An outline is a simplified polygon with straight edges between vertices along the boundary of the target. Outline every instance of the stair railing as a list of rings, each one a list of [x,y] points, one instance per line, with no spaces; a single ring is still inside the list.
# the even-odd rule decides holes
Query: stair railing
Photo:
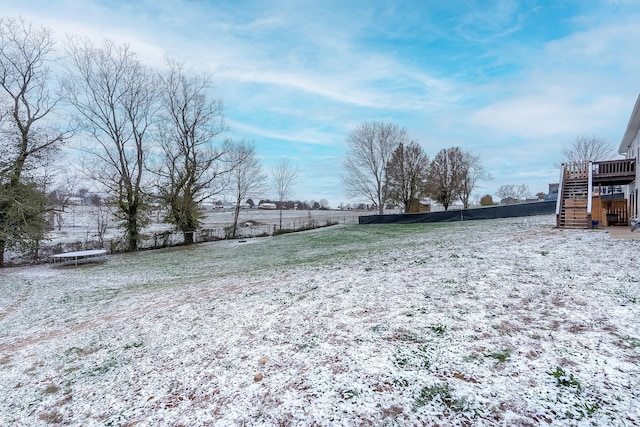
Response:
[[[593,190],[592,185],[593,177],[593,165],[592,161],[588,161],[588,180],[587,203],[587,215],[589,220],[591,219],[592,209],[592,192]],[[591,223],[586,225],[591,226]]]
[[[561,170],[559,184],[559,189],[556,204],[556,226],[560,228],[560,217],[562,202],[564,195],[564,191],[565,169],[565,165],[563,162],[561,165]]]
[[[588,166],[588,162],[574,162],[570,163],[565,163],[565,169],[566,179],[583,179],[587,178],[588,172],[587,170]]]

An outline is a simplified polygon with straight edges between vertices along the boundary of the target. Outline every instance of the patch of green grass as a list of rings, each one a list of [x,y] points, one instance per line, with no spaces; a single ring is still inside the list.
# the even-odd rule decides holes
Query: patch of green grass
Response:
[[[142,340],[141,340],[128,344],[127,344],[123,347],[125,350],[129,350],[129,349],[142,347],[144,344]]]
[[[102,375],[110,371],[115,368],[118,364],[118,361],[114,358],[107,360],[103,363],[95,368],[91,371],[90,375]]]
[[[357,388],[352,388],[354,389],[350,389],[343,392],[342,395],[345,399],[350,400],[356,397],[361,395],[363,392],[362,390]]]
[[[466,397],[457,397],[453,395],[454,389],[447,383],[437,383],[430,386],[426,386],[421,389],[420,393],[416,398],[414,402],[414,411],[435,400],[439,400],[443,404],[452,410],[459,413],[466,412],[472,412],[474,416],[481,412],[482,412],[477,406],[474,401]]]
[[[591,404],[587,402],[583,402],[581,403],[576,403],[575,406],[577,410],[579,416],[583,418],[592,418],[595,413],[601,408],[598,403]]]
[[[428,308],[424,307],[411,306],[409,310],[403,314],[408,317],[413,317],[417,315],[418,314],[429,314],[429,312],[430,312]]]
[[[431,331],[435,333],[435,334],[439,336],[443,336],[446,332],[447,330],[447,326],[442,324],[438,324],[430,326]]]
[[[373,326],[372,325],[371,330],[374,332],[378,333],[388,331],[388,329],[389,329],[387,325],[378,324]]]
[[[627,273],[627,274],[619,280],[632,283],[636,283],[640,281],[637,276]]]
[[[395,386],[402,387],[408,387],[410,383],[406,378],[394,378],[393,383]]]
[[[640,348],[640,339],[632,337],[627,336],[627,337],[623,339],[623,340],[627,342],[628,345],[632,348]]]
[[[463,396],[464,397],[455,398],[450,406],[455,412],[467,412],[471,411],[475,414],[482,411],[474,409],[475,403],[473,400]]]
[[[448,383],[437,383],[430,386],[426,386],[421,389],[420,394],[416,398],[414,404],[414,408],[424,407],[423,406],[437,398],[439,398],[442,402],[448,406],[453,403],[454,399],[452,394],[453,390]]]
[[[581,401],[583,402],[576,402],[570,407],[565,410],[564,413],[561,413],[564,418],[574,420],[582,420],[586,418],[592,418],[601,407],[597,402],[593,403],[587,402]],[[598,424],[592,423],[593,426]]]
[[[425,341],[417,332],[409,330],[402,328],[400,328],[394,331],[393,338],[399,341],[412,342],[417,343],[421,343]]]
[[[569,373],[569,375],[561,366],[557,366],[555,370],[547,373],[556,379],[557,385],[574,389],[579,393],[582,389],[581,383],[579,381],[573,374]]]
[[[509,359],[511,355],[511,351],[508,349],[503,349],[505,350],[491,352],[487,353],[484,354],[485,357],[494,359],[498,361],[499,362],[504,362]]]
[[[417,348],[409,349],[396,349],[392,357],[393,357],[392,363],[397,367],[404,369],[429,369],[431,365],[430,356],[427,346],[418,346]]]
[[[309,335],[305,335],[294,341],[293,343],[297,351],[307,351],[317,347],[322,341],[322,337],[317,334],[313,334]]]
[[[481,360],[481,355],[477,353],[472,353],[472,354],[465,356],[462,359],[463,362],[468,363],[473,362],[477,362]]]

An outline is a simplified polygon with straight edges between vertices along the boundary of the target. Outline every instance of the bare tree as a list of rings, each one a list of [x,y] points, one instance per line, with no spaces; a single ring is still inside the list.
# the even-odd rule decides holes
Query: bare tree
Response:
[[[520,200],[526,198],[530,193],[529,187],[525,184],[516,185],[514,184],[508,184],[504,185],[501,185],[497,190],[495,194],[501,199],[507,199],[511,198]]]
[[[452,202],[461,196],[462,183],[466,175],[466,171],[464,161],[464,152],[458,147],[447,148],[439,151],[430,164],[428,177],[427,194],[434,200],[442,204],[446,211]]]
[[[148,132],[154,119],[157,106],[156,78],[153,72],[142,64],[128,45],[117,45],[107,39],[101,47],[96,47],[89,41],[70,38],[66,47],[68,58],[66,65],[70,75],[63,82],[64,95],[77,111],[80,124],[93,137],[92,142],[83,148],[90,155],[86,170],[87,175],[100,183],[110,192],[117,207],[115,214],[121,221],[126,234],[127,250],[134,251],[138,248],[141,230],[148,221],[144,175],[146,158],[150,147]]]
[[[293,185],[298,175],[298,168],[291,163],[289,159],[281,159],[272,170],[272,183],[279,201],[278,206],[280,211],[279,228],[282,229],[282,213],[283,203],[287,198],[291,196],[293,189]]]
[[[478,156],[468,151],[462,151],[462,167],[460,180],[459,197],[463,204],[464,209],[468,209],[471,195],[476,187],[479,180],[487,178],[484,172],[484,169]]]
[[[243,200],[251,197],[255,197],[265,190],[266,175],[263,174],[261,165],[256,155],[254,143],[244,140],[231,143],[230,147],[225,156],[228,163],[235,166],[229,175],[229,188],[235,201],[234,217],[232,231],[232,238],[236,237],[237,226],[240,209]]]
[[[589,136],[579,135],[572,144],[563,146],[562,151],[565,163],[584,163],[590,161],[600,161],[612,159],[615,155],[614,147],[603,138],[595,135]]]
[[[389,201],[399,203],[403,208],[405,213],[411,212],[413,203],[419,203],[419,199],[425,194],[429,164],[429,158],[418,143],[412,142],[407,145],[400,143],[394,152],[389,162],[387,163],[385,189]]]
[[[106,234],[111,221],[112,212],[108,204],[98,196],[92,197],[93,201],[92,202],[94,209],[96,224],[96,235],[98,239],[99,247],[103,248]]]
[[[374,122],[364,122],[349,134],[347,141],[347,152],[344,164],[345,174],[342,179],[349,197],[365,197],[378,207],[378,212],[382,215],[387,199],[387,195],[385,190],[386,174],[386,168],[396,148],[401,144],[407,144],[408,140],[406,130],[393,123]]]
[[[225,188],[220,176],[232,168],[223,166],[222,157],[226,149],[218,150],[212,145],[215,139],[225,128],[222,110],[224,105],[220,99],[210,99],[206,94],[212,86],[210,79],[206,76],[185,76],[183,65],[173,61],[168,61],[169,70],[161,76],[161,95],[162,107],[158,130],[162,151],[162,165],[154,170],[160,178],[158,188],[162,198],[169,208],[167,220],[183,233],[185,244],[192,244],[194,232],[200,227],[201,216],[200,204],[214,194],[220,193]]]
[[[49,213],[51,217],[50,225],[55,228],[57,223],[57,229],[61,230],[64,221],[64,217],[62,214],[69,206],[71,202],[71,198],[74,194],[78,185],[79,177],[73,168],[66,167],[68,168],[57,172],[57,177],[55,186],[51,190],[46,193],[51,207]]]
[[[520,184],[516,186],[516,197],[520,199],[524,199],[532,194],[527,184]]]
[[[34,27],[22,20],[0,18],[0,234],[0,267],[4,267],[4,252],[7,247],[27,247],[35,245],[43,238],[47,225],[43,215],[49,206],[42,187],[36,180],[36,169],[53,160],[52,153],[74,133],[70,130],[62,130],[54,125],[54,112],[60,100],[53,93],[52,83],[54,79],[49,65],[53,58],[54,41],[49,29]]]
[[[498,187],[495,193],[497,197],[501,199],[512,198],[516,198],[516,191],[515,187],[517,187],[513,184],[506,184]]]

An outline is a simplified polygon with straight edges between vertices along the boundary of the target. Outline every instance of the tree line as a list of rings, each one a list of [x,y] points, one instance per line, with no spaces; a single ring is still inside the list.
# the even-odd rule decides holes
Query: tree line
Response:
[[[119,45],[109,40],[97,45],[85,38],[70,36],[65,41],[62,54],[55,50],[55,41],[49,28],[35,27],[21,19],[0,18],[0,25],[0,266],[4,265],[5,249],[29,250],[44,239],[48,226],[44,214],[50,207],[45,188],[51,184],[62,145],[72,138],[80,143],[82,173],[96,182],[108,193],[109,200],[124,232],[127,251],[137,251],[143,227],[148,224],[151,200],[158,196],[167,208],[166,220],[183,233],[185,243],[191,243],[202,218],[201,202],[221,192],[231,193],[238,202],[256,196],[266,189],[266,180],[252,141],[227,139],[220,144],[213,144],[226,129],[222,100],[209,96],[212,83],[208,75],[190,75],[179,61],[167,59],[165,69],[158,71],[145,66],[127,44]],[[279,196],[286,197],[296,173],[293,166],[284,161],[278,165],[281,174],[273,179]],[[234,230],[237,225],[238,209],[234,217]]]
[[[421,199],[427,197],[443,205],[446,211],[453,202],[460,200],[465,208],[469,206],[471,195],[479,180],[485,177],[484,169],[478,156],[459,147],[441,149],[432,160],[417,142],[409,138],[407,130],[395,123],[373,121],[362,123],[351,132],[347,141],[347,152],[344,164],[345,170],[343,182],[350,197],[364,197],[378,208],[379,214],[383,214],[384,208],[389,205],[400,206],[408,213],[416,210]]]
[[[402,207],[406,213],[418,211],[421,198],[429,198],[441,204],[447,211],[453,202],[460,201],[465,209],[469,207],[472,193],[476,189],[479,180],[491,178],[485,171],[479,157],[473,153],[457,147],[442,149],[431,159],[417,142],[410,138],[406,129],[397,124],[372,121],[361,124],[349,134],[347,141],[347,151],[342,179],[349,196],[367,199],[382,214],[385,207]],[[578,135],[574,142],[562,147],[563,163],[580,163],[607,160],[616,156],[613,148],[603,137]],[[527,184],[506,184],[498,187],[495,193],[500,199],[521,200],[532,194]],[[478,199],[481,206],[495,205],[493,197],[488,193]],[[536,193],[538,200],[544,199],[544,193]]]
[[[165,220],[183,234],[185,243],[190,244],[202,220],[201,202],[223,192],[231,193],[235,202],[234,235],[242,201],[258,196],[268,186],[252,140],[227,140],[214,144],[226,129],[221,99],[211,97],[212,81],[206,74],[190,74],[179,61],[167,59],[164,69],[156,70],[145,65],[128,45],[105,40],[99,45],[86,38],[68,35],[60,52],[49,28],[33,26],[21,19],[0,18],[0,25],[0,179],[0,267],[3,263],[6,248],[23,250],[34,249],[45,237],[48,225],[44,213],[51,208],[46,189],[55,178],[54,166],[61,160],[60,149],[69,140],[77,141],[81,158],[78,162],[82,174],[99,184],[105,192],[124,233],[126,251],[136,251],[139,245],[142,230],[150,221],[150,206],[159,198],[166,208]],[[381,210],[389,203],[401,204],[408,212],[420,197],[429,196],[447,207],[458,198],[467,206],[472,191],[483,172],[478,157],[457,147],[441,150],[431,162],[416,142],[409,140],[406,130],[395,124],[372,122],[360,125],[348,136],[345,183],[348,196],[366,198]],[[281,208],[290,196],[298,171],[286,158],[271,170],[272,185]]]

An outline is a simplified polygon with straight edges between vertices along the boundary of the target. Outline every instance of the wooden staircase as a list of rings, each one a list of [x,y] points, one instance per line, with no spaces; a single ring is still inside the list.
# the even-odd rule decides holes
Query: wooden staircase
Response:
[[[574,180],[565,183],[560,216],[560,226],[566,228],[588,228],[587,198],[588,190],[588,183],[586,178],[581,180]]]
[[[562,187],[560,192],[561,202],[557,226],[564,228],[579,228],[581,229],[590,227],[589,220],[588,204],[589,192],[589,175],[587,169],[588,165],[584,165],[584,169],[580,167],[574,167],[573,169],[565,171]]]

